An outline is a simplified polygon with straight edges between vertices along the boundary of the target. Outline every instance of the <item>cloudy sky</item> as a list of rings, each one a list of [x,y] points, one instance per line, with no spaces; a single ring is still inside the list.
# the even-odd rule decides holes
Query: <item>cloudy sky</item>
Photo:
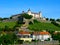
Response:
[[[10,17],[12,15],[21,13],[23,10],[26,11],[30,8],[32,12],[37,12],[41,11],[43,16],[44,17],[53,18],[57,19],[55,18],[60,18],[60,0],[0,0],[0,17]]]

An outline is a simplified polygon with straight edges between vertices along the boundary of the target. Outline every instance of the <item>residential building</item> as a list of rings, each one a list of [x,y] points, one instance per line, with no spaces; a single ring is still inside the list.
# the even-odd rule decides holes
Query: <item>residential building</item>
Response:
[[[20,32],[17,34],[20,39],[20,40],[29,41],[31,42],[32,40],[36,40],[45,41],[49,41],[47,40],[51,41],[52,41],[52,40],[51,36],[49,32],[43,32],[45,31],[39,32],[34,32],[31,34],[30,32],[22,31],[24,32]]]
[[[30,33],[30,32],[29,32],[24,31],[20,32],[16,35],[18,36],[20,40],[27,41],[31,42],[32,40]]]
[[[51,36],[49,32],[43,32],[45,31],[41,32],[34,32],[33,35],[33,40],[38,40],[42,41],[49,40],[51,41],[52,40]]]

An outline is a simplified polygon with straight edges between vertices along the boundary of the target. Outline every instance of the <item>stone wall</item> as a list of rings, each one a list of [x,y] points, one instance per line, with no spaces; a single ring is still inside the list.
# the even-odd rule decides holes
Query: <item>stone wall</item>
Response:
[[[21,45],[59,45],[59,42],[57,41],[43,41],[45,42],[37,41],[39,42],[34,42],[28,43],[24,43]]]

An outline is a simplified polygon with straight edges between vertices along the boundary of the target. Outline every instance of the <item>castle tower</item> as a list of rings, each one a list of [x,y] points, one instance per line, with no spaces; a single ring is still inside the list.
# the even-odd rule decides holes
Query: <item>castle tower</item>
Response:
[[[39,15],[39,17],[42,18],[42,14],[40,10]]]
[[[27,14],[28,13],[30,15],[31,15],[31,11],[29,7]]]

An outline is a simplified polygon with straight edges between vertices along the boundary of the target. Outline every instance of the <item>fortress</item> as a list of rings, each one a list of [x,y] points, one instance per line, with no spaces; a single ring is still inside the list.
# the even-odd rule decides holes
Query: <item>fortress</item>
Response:
[[[27,12],[22,11],[22,13],[26,13],[33,16],[33,19],[37,19],[42,18],[42,16],[41,12],[35,13],[36,12],[31,12],[30,8]]]
[[[43,16],[42,18],[42,14],[41,11],[37,13],[36,12],[32,12],[29,8],[27,12],[23,11],[21,12],[23,13],[17,14],[12,16],[13,19],[18,19],[16,18],[22,15],[20,14],[26,13],[33,16],[32,19],[35,19],[46,20]]]
[[[22,12],[22,13],[21,13],[13,15],[9,18],[12,18],[10,19],[3,20],[3,22],[14,21],[22,20],[21,16],[18,20],[19,15],[20,17],[23,12],[24,13],[26,13],[33,16],[32,19],[36,19],[40,21],[41,20],[46,20],[46,19],[42,17],[42,15],[41,11],[37,13],[36,12],[32,12],[29,8],[27,12],[23,11]]]

